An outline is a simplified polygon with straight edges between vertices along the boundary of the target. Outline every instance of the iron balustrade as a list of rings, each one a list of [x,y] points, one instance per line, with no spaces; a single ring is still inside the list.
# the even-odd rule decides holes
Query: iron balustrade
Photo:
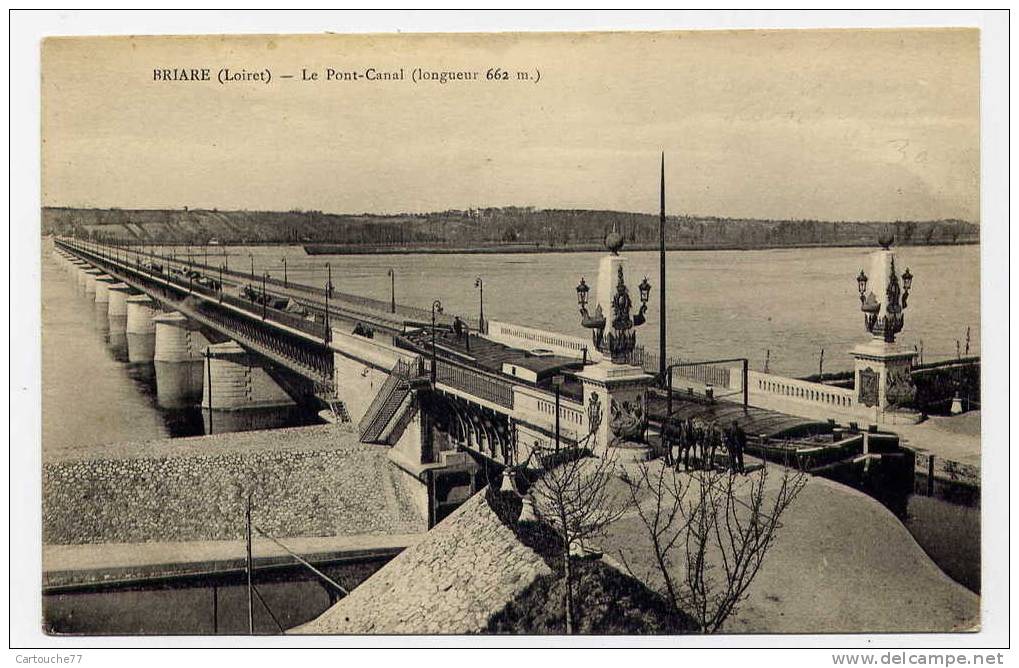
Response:
[[[511,383],[499,380],[490,375],[468,367],[451,363],[445,360],[437,360],[436,373],[436,381],[461,391],[467,394],[507,408],[513,409],[513,387]]]
[[[333,362],[331,350],[325,345],[303,340],[296,335],[265,326],[260,316],[249,308],[249,303],[222,294],[222,302],[235,301],[240,305],[229,304],[246,312],[247,316],[219,307],[220,295],[219,291],[170,273],[154,274],[125,262],[107,259],[91,249],[61,242],[63,247],[89,257],[91,261],[113,275],[128,281],[191,318],[235,340],[264,357],[305,377],[313,379],[333,388]],[[320,337],[325,327],[314,328],[311,323],[290,315],[273,310],[271,319],[288,326],[301,325],[302,330]],[[167,284],[180,294],[171,298],[159,295]],[[190,303],[187,297],[190,293],[207,297],[206,302],[197,301]]]

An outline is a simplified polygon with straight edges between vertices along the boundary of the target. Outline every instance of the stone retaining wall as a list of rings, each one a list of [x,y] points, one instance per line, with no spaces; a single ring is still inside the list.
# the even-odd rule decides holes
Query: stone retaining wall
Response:
[[[43,543],[54,544],[242,539],[244,535],[244,497],[252,489],[254,524],[279,537],[363,534],[415,533],[426,529],[404,487],[397,481],[395,468],[386,458],[386,449],[357,443],[354,436],[329,427],[316,427],[154,442],[134,449],[132,455],[46,463],[43,467]]]

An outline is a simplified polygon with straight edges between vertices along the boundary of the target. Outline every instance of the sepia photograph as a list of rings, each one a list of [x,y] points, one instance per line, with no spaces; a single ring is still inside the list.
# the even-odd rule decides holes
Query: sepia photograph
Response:
[[[989,573],[982,544],[988,525],[982,409],[981,245],[990,223],[982,220],[981,30],[970,23],[930,27],[921,21],[899,27],[160,35],[51,33],[39,42],[40,201],[37,234],[41,431],[36,470],[41,543],[39,632],[50,638],[217,637],[402,636],[667,637],[674,646],[704,636],[952,634],[962,643],[988,623],[982,596],[1006,583],[1007,569]],[[1008,436],[999,432],[985,465],[1004,463]]]

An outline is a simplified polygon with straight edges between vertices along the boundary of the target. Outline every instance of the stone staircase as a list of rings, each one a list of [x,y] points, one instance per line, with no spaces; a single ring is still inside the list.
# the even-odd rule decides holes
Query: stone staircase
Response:
[[[379,443],[381,436],[396,414],[411,390],[410,377],[410,367],[402,362],[398,362],[395,368],[381,388],[359,424],[358,429],[362,443]]]

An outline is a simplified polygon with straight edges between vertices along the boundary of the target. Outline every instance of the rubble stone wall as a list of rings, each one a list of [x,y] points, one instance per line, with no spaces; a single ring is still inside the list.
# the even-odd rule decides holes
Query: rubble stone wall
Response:
[[[245,527],[244,510],[247,491],[252,490],[252,521],[267,532],[280,537],[412,533],[427,529],[412,500],[397,476],[402,475],[386,457],[386,448],[360,444],[354,435],[329,426],[231,434],[144,444],[119,456],[44,463],[43,469],[43,542],[50,544],[243,539]]]

